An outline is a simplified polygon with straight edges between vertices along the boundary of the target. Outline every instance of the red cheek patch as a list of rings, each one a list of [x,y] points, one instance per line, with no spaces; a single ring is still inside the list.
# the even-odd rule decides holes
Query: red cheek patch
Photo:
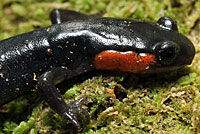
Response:
[[[143,70],[149,69],[150,66],[155,64],[156,62],[155,60],[155,56],[151,54],[148,54],[144,53],[138,54],[132,51],[122,52],[111,50],[106,50],[96,55],[94,59],[94,67],[98,70],[110,70],[127,72],[131,72],[136,73]]]

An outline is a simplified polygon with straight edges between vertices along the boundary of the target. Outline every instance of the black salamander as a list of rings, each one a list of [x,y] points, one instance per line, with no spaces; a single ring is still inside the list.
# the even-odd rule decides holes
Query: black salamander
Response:
[[[51,20],[54,25],[29,32],[0,41],[0,106],[1,106],[33,89],[37,83],[37,89],[42,91],[45,97],[44,99],[55,112],[67,119],[71,121],[76,128],[80,130],[81,126],[77,119],[78,115],[83,114],[86,118],[85,122],[89,124],[89,116],[86,110],[81,108],[81,104],[88,102],[82,98],[82,99],[66,104],[57,88],[54,86],[65,79],[69,79],[73,77],[95,69],[104,70],[111,70],[138,73],[156,73],[170,71],[174,70],[189,64],[192,62],[195,52],[194,47],[190,40],[178,32],[178,29],[175,21],[168,17],[162,17],[155,23],[141,22],[127,19],[105,18],[94,18],[74,11],[54,10],[51,14]]]

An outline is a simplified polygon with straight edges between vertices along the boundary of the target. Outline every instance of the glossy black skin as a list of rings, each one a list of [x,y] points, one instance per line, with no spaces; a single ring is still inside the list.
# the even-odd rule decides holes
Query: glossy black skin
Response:
[[[162,18],[171,21],[171,25],[163,23],[162,20],[153,24],[146,22],[140,22],[129,20],[109,18],[89,19],[82,14],[71,11],[69,15],[80,14],[78,21],[73,21],[62,23],[60,22],[72,20],[71,18],[67,19],[62,19],[62,14],[58,10],[54,10],[51,14],[51,19],[56,21],[53,23],[61,23],[44,28],[43,28],[7,39],[0,42],[0,106],[33,89],[37,83],[37,89],[41,90],[45,96],[45,100],[53,110],[65,118],[71,121],[76,128],[80,130],[81,126],[77,119],[78,114],[86,115],[86,123],[89,123],[89,115],[85,110],[81,108],[81,103],[86,103],[87,101],[83,99],[66,104],[58,90],[56,89],[55,85],[65,79],[68,79],[88,71],[94,70],[93,61],[95,55],[105,50],[132,51],[139,53],[149,53],[156,56],[156,64],[148,69],[138,73],[151,73],[162,72],[176,69],[191,63],[195,53],[193,44],[184,36],[178,33],[176,25],[174,21],[167,17]],[[178,51],[174,54],[177,56],[170,58],[173,60],[167,59],[167,63],[162,61],[166,58],[160,57],[161,53],[160,48],[155,45],[166,41],[178,43]],[[69,11],[65,11],[67,15]]]

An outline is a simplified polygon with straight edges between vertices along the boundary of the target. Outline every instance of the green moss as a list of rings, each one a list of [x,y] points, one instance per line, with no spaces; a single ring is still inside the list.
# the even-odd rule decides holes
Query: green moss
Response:
[[[191,73],[188,75],[180,77],[177,81],[178,84],[183,85],[188,85],[196,80],[197,74],[195,73]]]
[[[118,77],[110,76],[101,76],[89,78],[82,83],[78,83],[68,90],[63,96],[67,102],[84,97],[89,101],[89,105],[83,107],[89,111],[91,121],[89,125],[85,125],[82,133],[86,134],[119,133],[132,133],[136,134],[147,133],[175,133],[179,134],[200,133],[199,115],[200,111],[200,97],[199,93],[200,85],[200,73],[199,62],[200,56],[199,52],[200,48],[200,43],[199,31],[197,23],[200,18],[199,10],[200,5],[197,0],[173,0],[151,0],[145,1],[129,0],[131,1],[123,0],[68,0],[70,1],[60,0],[43,1],[37,0],[1,0],[0,7],[0,40],[38,28],[47,26],[51,24],[49,20],[49,12],[55,8],[70,9],[83,12],[89,14],[96,13],[100,11],[104,11],[104,17],[110,17],[129,18],[149,21],[154,22],[161,16],[166,15],[171,17],[177,20],[180,32],[188,36],[196,45],[196,55],[193,64],[189,67],[171,73],[164,76],[155,75],[146,77],[140,77],[127,74]],[[2,116],[0,114],[0,133],[9,134],[26,133],[35,134],[39,133],[43,134],[50,133],[67,133],[74,132],[73,126],[67,121],[51,110],[48,106],[31,95],[27,95],[4,106],[0,109]],[[108,90],[114,90],[115,94],[108,92]],[[5,115],[6,119],[2,117]]]
[[[27,122],[23,121],[18,125],[20,126],[18,126],[13,130],[13,134],[25,134],[30,131],[32,127],[33,127],[35,123],[35,119],[31,117],[30,119],[29,117],[29,120]]]
[[[3,124],[3,129],[2,129],[4,132],[6,134],[12,133],[13,131],[17,126],[17,124],[13,122],[8,122],[8,121]],[[2,133],[3,133],[3,132],[2,131]]]
[[[17,15],[22,16],[26,16],[27,14],[26,8],[22,5],[20,4],[13,4],[11,7],[12,12]]]

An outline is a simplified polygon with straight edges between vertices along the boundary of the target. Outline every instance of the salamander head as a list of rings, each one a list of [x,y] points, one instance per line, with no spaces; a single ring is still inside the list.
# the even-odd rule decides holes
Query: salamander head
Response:
[[[114,70],[127,72],[140,73],[153,73],[166,72],[174,70],[187,65],[191,64],[195,54],[195,50],[193,45],[189,39],[179,33],[178,34],[178,29],[175,21],[168,17],[161,17],[156,24],[142,23],[143,27],[142,28],[145,29],[145,33],[141,32],[141,27],[137,28],[133,27],[134,31],[134,35],[133,36],[137,35],[136,39],[137,38],[141,38],[139,39],[143,41],[138,43],[142,43],[145,47],[140,50],[140,48],[134,48],[134,50],[123,51],[117,50],[106,50],[96,55],[94,61],[94,65],[96,69],[107,70]],[[134,47],[138,46],[134,43]],[[142,45],[137,45],[140,46]]]
[[[192,62],[195,52],[193,45],[189,42],[187,43],[189,44],[179,45],[172,41],[162,41],[164,42],[159,42],[154,45],[152,49],[154,53],[156,60],[156,64],[152,66],[152,68],[144,71],[145,73],[158,72],[165,72],[177,69],[186,65],[192,64],[190,63]]]
[[[157,21],[157,25],[162,29],[171,31],[173,34],[168,38],[169,40],[160,41],[155,43],[151,48],[152,52],[155,56],[156,60],[156,64],[152,66],[152,68],[142,72],[146,73],[157,72],[165,72],[177,69],[186,65],[187,65],[191,64],[195,54],[195,49],[191,41],[187,38],[181,34],[178,33],[178,30],[177,25],[175,21],[168,17],[162,17]]]

